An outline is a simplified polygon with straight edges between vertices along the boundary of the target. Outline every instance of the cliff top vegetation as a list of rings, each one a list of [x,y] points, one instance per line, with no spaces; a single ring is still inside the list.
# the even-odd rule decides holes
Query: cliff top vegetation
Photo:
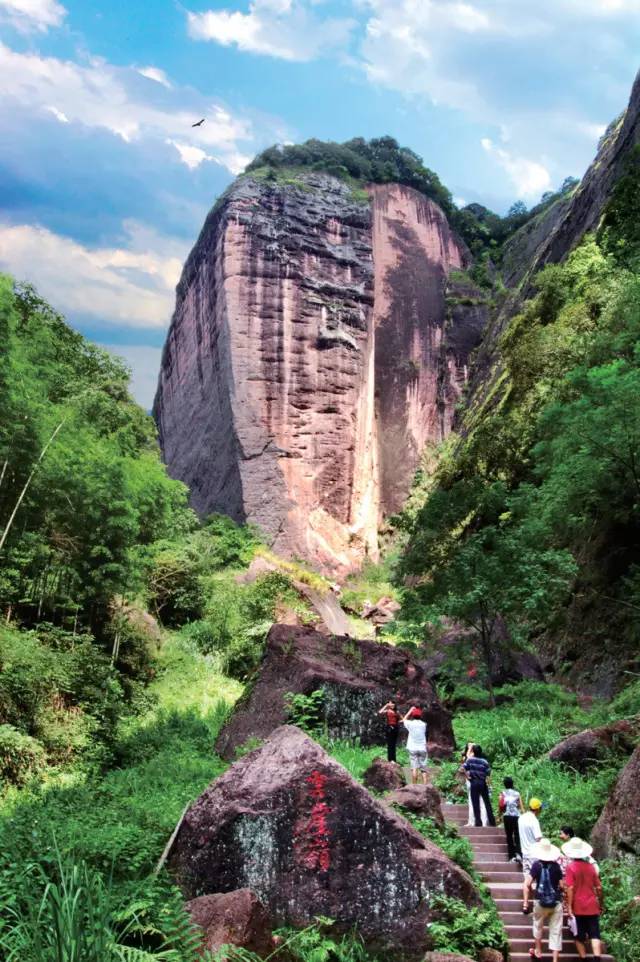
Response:
[[[273,145],[257,155],[246,169],[247,173],[268,169],[274,170],[302,168],[325,173],[359,184],[372,183],[398,183],[415,189],[438,204],[446,214],[453,227],[461,234],[475,257],[490,249],[495,260],[499,257],[501,245],[516,231],[562,196],[574,189],[578,182],[577,178],[567,177],[558,191],[547,191],[536,205],[529,210],[522,200],[515,202],[504,217],[479,204],[470,204],[462,208],[457,207],[450,192],[434,171],[426,167],[421,157],[409,148],[400,146],[394,138],[388,135],[368,140],[356,137],[342,143],[312,139],[298,145]]]

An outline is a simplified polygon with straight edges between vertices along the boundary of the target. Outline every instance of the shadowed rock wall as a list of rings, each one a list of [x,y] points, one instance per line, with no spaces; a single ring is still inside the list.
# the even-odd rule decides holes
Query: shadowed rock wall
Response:
[[[440,208],[417,192],[394,184],[371,187],[371,205],[355,200],[350,186],[325,174],[306,174],[286,185],[242,176],[213,209],[186,264],[177,291],[176,308],[165,347],[154,409],[164,457],[171,474],[189,484],[193,507],[201,514],[220,512],[258,525],[276,552],[301,556],[338,575],[359,566],[365,557],[376,558],[379,519],[402,506],[425,442],[442,440],[450,428],[455,403],[465,380],[467,355],[477,345],[485,317],[468,314],[447,315],[444,291],[450,269],[463,267],[469,253],[451,231]],[[468,325],[471,338],[458,335]]]

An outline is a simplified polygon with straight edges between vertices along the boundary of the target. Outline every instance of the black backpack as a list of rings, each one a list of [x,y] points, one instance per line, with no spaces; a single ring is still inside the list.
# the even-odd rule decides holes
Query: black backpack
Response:
[[[561,895],[552,883],[549,865],[541,863],[541,867],[540,876],[537,885],[536,898],[540,905],[545,908],[553,908],[559,903]]]

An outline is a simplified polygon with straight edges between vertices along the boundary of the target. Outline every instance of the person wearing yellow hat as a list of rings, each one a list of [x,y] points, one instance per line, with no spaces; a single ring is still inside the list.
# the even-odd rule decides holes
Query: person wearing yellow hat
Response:
[[[574,837],[562,846],[562,853],[571,860],[566,870],[567,907],[569,915],[575,918],[576,948],[581,959],[586,958],[586,941],[591,940],[593,962],[599,962],[602,951],[600,931],[600,916],[602,911],[603,891],[599,876],[591,860],[592,846],[578,837]]]
[[[518,830],[521,844],[523,872],[525,878],[530,871],[534,859],[533,850],[542,837],[542,832],[538,818],[539,813],[542,807],[542,801],[534,796],[528,803],[528,811],[520,816],[518,822]]]
[[[523,914],[529,914],[529,902],[535,885],[535,898],[533,910],[533,936],[535,945],[530,951],[531,959],[538,959],[542,958],[542,940],[545,921],[548,925],[548,944],[554,962],[558,962],[559,954],[562,949],[563,902],[562,883],[562,870],[557,862],[561,855],[560,850],[547,839],[542,838],[531,850],[533,861],[531,868],[525,879],[523,887]]]

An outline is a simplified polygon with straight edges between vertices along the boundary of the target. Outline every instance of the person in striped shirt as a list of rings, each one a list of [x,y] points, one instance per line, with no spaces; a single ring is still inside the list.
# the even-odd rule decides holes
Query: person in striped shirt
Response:
[[[470,785],[470,792],[476,827],[482,827],[480,800],[484,801],[488,818],[489,826],[496,827],[496,822],[491,803],[488,779],[491,773],[491,768],[487,760],[482,757],[482,751],[478,745],[473,745],[471,754],[463,766],[466,777]]]

